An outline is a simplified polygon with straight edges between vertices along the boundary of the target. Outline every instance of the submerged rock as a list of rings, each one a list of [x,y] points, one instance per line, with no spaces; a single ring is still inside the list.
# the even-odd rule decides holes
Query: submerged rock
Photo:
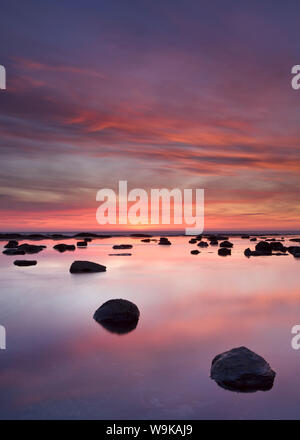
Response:
[[[130,253],[115,253],[111,254],[107,254],[110,256],[132,256],[132,254]]]
[[[18,241],[12,240],[11,240],[3,247],[9,249],[11,248],[15,248],[18,247]]]
[[[19,266],[32,266],[37,264],[37,261],[35,260],[15,260],[14,263],[14,265]]]
[[[56,250],[60,252],[70,251],[74,251],[76,249],[75,245],[71,245],[65,244],[61,243],[63,244],[58,244],[52,247]]]
[[[149,243],[151,241],[150,238],[144,238],[146,239],[142,239],[141,242]]]
[[[101,272],[105,272],[106,270],[106,266],[96,263],[88,261],[79,261],[79,260],[73,262],[70,268],[70,272],[73,273],[88,273]]]
[[[258,240],[256,239],[258,238],[254,237],[249,240],[253,242],[256,241]]]
[[[194,255],[196,255],[200,253],[200,251],[198,250],[191,250],[190,253]]]
[[[270,390],[272,387],[276,373],[271,368],[269,364],[260,356],[245,347],[238,347],[218,355],[213,359],[211,369],[211,378],[217,382],[217,384],[223,388],[233,391],[248,392],[254,392],[259,390],[264,391]]]
[[[231,255],[231,249],[230,249],[226,247],[221,247],[223,248],[219,248],[218,251],[218,255],[223,256]]]
[[[95,312],[93,318],[99,323],[106,329],[113,333],[124,334],[129,332],[135,329],[138,323],[139,318],[140,314],[138,307],[133,303],[127,300],[121,299],[113,299],[106,302],[99,307]]]
[[[244,239],[248,239],[251,237],[249,235],[245,234],[241,235],[241,238]]]
[[[115,245],[114,244],[113,249],[131,249],[133,246],[129,244],[122,244],[120,245]]]

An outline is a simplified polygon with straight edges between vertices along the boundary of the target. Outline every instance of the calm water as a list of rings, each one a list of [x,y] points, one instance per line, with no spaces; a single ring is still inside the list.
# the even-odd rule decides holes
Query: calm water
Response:
[[[125,419],[129,418],[156,419],[285,419],[300,418],[300,351],[291,349],[291,327],[300,323],[300,296],[299,277],[300,261],[290,256],[254,257],[247,259],[242,251],[251,244],[248,240],[233,238],[234,246],[231,257],[218,257],[216,247],[203,248],[200,255],[190,255],[190,250],[198,247],[188,243],[188,237],[171,238],[172,246],[159,246],[154,243],[141,243],[139,239],[115,239],[95,240],[87,248],[61,254],[51,248],[56,242],[46,240],[36,243],[46,244],[48,248],[40,253],[23,257],[38,260],[36,267],[15,267],[12,262],[24,256],[0,256],[0,324],[7,328],[7,350],[0,350],[0,418],[37,419]],[[277,373],[272,391],[247,394],[225,391],[209,378],[211,361],[216,354],[240,345],[244,345],[264,357]],[[111,298],[123,298],[132,301],[139,307],[141,315],[137,328],[128,335],[111,334],[93,320],[93,313],[101,304]],[[69,266],[76,259],[85,259],[107,265],[107,273],[76,275],[69,274]],[[108,256],[112,251],[112,245],[118,243],[134,243],[131,257]]]

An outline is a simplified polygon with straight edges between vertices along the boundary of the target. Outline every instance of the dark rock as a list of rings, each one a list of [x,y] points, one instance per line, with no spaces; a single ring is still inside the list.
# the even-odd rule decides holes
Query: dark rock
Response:
[[[220,248],[231,248],[233,247],[233,243],[232,243],[228,241],[224,241],[220,243]]]
[[[197,243],[197,240],[194,238],[190,239],[189,242],[190,244],[194,244]]]
[[[5,248],[14,248],[18,247],[18,242],[14,240],[10,240],[4,247]]]
[[[245,347],[238,347],[218,355],[213,359],[211,369],[211,378],[217,382],[217,384],[223,388],[233,391],[245,392],[266,391],[272,388],[276,373],[271,368],[269,364],[260,356]]]
[[[300,246],[291,246],[287,248],[287,250],[290,254],[294,255],[296,254],[300,254]]]
[[[211,240],[210,243],[211,246],[217,246],[218,244],[218,240]]]
[[[252,252],[250,248],[247,248],[246,250],[245,248],[244,255],[249,258],[252,254]]]
[[[201,247],[205,248],[203,247],[208,247],[209,246],[207,242],[201,241],[199,241],[197,245],[197,246]]]
[[[10,248],[5,250],[4,249],[3,254],[8,255],[25,255],[25,251],[23,250],[18,249],[20,248]]]
[[[17,249],[18,249],[25,252],[25,254],[32,254],[41,252],[42,250],[46,248],[46,246],[44,245],[33,245],[26,243],[19,245]]]
[[[191,250],[191,252],[190,253],[194,255],[196,255],[200,253],[200,251],[196,250]]]
[[[245,234],[240,236],[242,237],[240,238],[245,239],[249,239],[250,237],[250,236]]]
[[[161,237],[160,236],[160,240],[158,244],[159,245],[171,245],[171,242],[167,239],[169,238]]]
[[[124,334],[129,332],[135,329],[138,323],[139,318],[140,314],[138,307],[133,303],[127,300],[121,299],[113,299],[106,302],[99,307],[94,314],[94,319],[99,323],[106,329],[111,332],[119,334]]]
[[[201,241],[203,236],[201,235],[203,234],[200,234],[195,237],[195,238],[198,242],[200,240]]]
[[[286,251],[286,247],[280,242],[276,241],[275,242],[271,242],[270,245],[272,251],[279,251],[284,252]]]
[[[14,263],[14,265],[19,266],[32,266],[37,264],[37,261],[35,260],[15,260]]]
[[[101,272],[105,272],[107,267],[93,262],[85,261],[74,261],[71,266],[70,268],[70,272],[73,273],[88,273]]]
[[[300,238],[293,238],[289,239],[290,241],[295,242],[300,242]]]
[[[74,251],[76,249],[75,245],[71,245],[65,244],[61,243],[63,244],[58,244],[52,247],[56,250],[60,252],[70,251]]]
[[[270,243],[265,241],[260,241],[257,245],[256,243],[255,250],[261,255],[271,255],[272,253],[272,249]]]
[[[231,255],[231,249],[224,247],[220,248],[218,250],[218,255],[223,256]]]
[[[149,243],[150,242],[150,238],[144,238],[146,239],[142,239],[141,242]]]
[[[133,246],[129,244],[122,244],[120,245],[115,245],[114,244],[113,249],[131,249]]]
[[[116,253],[112,254],[107,254],[110,256],[130,256],[133,254],[129,253]]]
[[[257,238],[253,237],[255,238],[251,238],[250,241],[254,242],[257,241]]]
[[[85,241],[78,241],[77,243],[77,247],[87,247],[87,242]]]

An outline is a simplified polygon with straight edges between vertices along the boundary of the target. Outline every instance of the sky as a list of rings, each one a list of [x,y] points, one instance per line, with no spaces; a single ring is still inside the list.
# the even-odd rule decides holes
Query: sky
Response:
[[[224,230],[300,230],[299,172],[300,164],[300,92],[291,87],[291,67],[300,63],[299,17],[300,7],[299,1],[189,0],[101,0],[27,1],[4,0],[1,4],[0,29],[0,64],[6,67],[7,89],[0,91],[0,225],[1,231],[18,230],[104,230],[96,221],[96,192],[102,188],[117,189],[119,180],[128,180],[128,188],[203,188],[205,192],[205,228]]]

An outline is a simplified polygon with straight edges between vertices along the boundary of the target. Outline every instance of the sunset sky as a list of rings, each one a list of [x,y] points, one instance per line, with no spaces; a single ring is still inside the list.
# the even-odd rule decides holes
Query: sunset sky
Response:
[[[117,189],[119,180],[127,180],[129,188],[205,188],[205,228],[210,229],[243,230],[267,229],[300,230],[300,90],[296,91],[291,88],[291,67],[300,63],[299,19],[300,5],[298,1],[239,1],[153,0],[19,1],[11,0],[1,2],[0,33],[1,39],[0,64],[7,68],[7,90],[0,90],[0,210],[2,231],[17,230],[104,230],[96,221],[96,192],[102,188]]]

